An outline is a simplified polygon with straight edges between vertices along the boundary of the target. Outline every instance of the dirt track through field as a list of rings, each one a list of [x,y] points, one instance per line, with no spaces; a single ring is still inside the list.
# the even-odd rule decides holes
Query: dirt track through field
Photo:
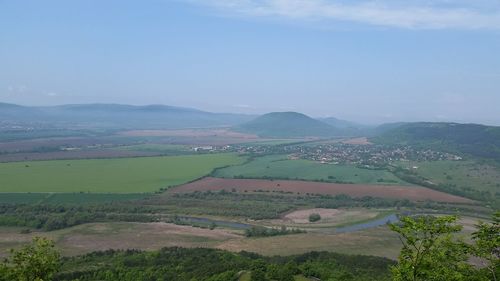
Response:
[[[393,186],[358,184],[341,184],[300,181],[278,180],[231,179],[215,178],[208,177],[203,179],[173,188],[168,191],[171,193],[187,193],[197,191],[214,191],[223,190],[230,191],[233,189],[239,192],[250,192],[259,190],[272,191],[283,191],[304,194],[308,193],[313,194],[321,194],[336,195],[345,194],[354,197],[362,197],[366,196],[396,199],[407,199],[413,201],[421,201],[430,200],[439,202],[456,203],[472,203],[472,200],[422,187],[410,186]]]

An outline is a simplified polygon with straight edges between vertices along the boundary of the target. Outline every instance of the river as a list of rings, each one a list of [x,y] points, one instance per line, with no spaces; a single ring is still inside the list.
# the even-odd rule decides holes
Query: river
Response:
[[[391,214],[382,218],[365,222],[338,228],[335,229],[335,233],[348,233],[376,227],[385,225],[388,223],[394,223],[399,221],[397,214]],[[214,224],[217,226],[224,227],[241,230],[250,229],[253,225],[237,222],[218,220],[211,219],[207,218],[193,217],[183,216],[178,218],[182,221],[190,223],[208,225]]]

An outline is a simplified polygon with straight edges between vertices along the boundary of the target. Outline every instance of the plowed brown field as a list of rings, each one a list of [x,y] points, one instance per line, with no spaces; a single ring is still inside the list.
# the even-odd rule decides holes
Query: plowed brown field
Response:
[[[230,191],[233,189],[239,192],[263,190],[268,191],[283,191],[304,194],[308,193],[313,194],[323,194],[336,195],[345,194],[354,197],[362,197],[367,196],[396,199],[406,199],[414,201],[421,201],[430,200],[439,202],[456,203],[472,203],[472,200],[449,194],[423,187],[413,186],[393,186],[375,185],[353,184],[341,184],[300,181],[278,180],[233,179],[225,179],[208,177],[200,180],[170,189],[169,192],[174,193],[185,193],[197,191],[214,191],[223,190]]]

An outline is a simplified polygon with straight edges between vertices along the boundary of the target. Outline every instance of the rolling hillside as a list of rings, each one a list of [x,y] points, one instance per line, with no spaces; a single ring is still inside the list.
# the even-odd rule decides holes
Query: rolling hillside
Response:
[[[255,134],[264,137],[326,137],[338,135],[340,133],[336,128],[318,120],[311,118],[303,114],[295,112],[273,112],[261,116],[249,122],[243,124],[234,128],[234,130],[247,133]]]
[[[500,127],[489,126],[474,124],[442,123],[412,123],[400,124],[387,130],[387,125],[380,133],[377,137],[371,138],[374,143],[399,144],[407,144],[438,148],[444,150],[461,153],[483,158],[495,159],[500,162]]]
[[[345,120],[340,119],[334,117],[330,117],[324,118],[317,119],[337,129],[338,135],[347,136],[367,136],[372,135],[374,127],[372,127],[360,124]]]
[[[318,120],[330,125],[336,128],[343,129],[348,129],[361,128],[365,127],[365,126],[349,121],[340,119],[333,117],[328,117],[326,118],[319,118]]]

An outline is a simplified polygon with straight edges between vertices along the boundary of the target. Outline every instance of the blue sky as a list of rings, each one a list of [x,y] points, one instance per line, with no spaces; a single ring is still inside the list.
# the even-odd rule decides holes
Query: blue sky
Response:
[[[0,101],[31,105],[99,102],[137,104],[168,104],[221,112],[265,113],[271,111],[299,111],[316,117],[331,116],[367,123],[419,120],[473,122],[500,124],[500,0],[376,0],[169,0],[53,0],[0,0]]]

